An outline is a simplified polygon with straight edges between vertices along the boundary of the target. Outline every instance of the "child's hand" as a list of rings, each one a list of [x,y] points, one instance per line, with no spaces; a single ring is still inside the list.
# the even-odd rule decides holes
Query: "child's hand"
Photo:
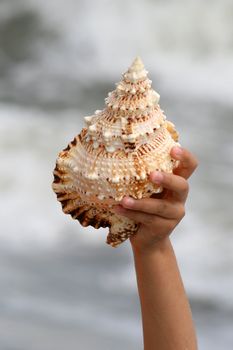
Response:
[[[171,157],[180,161],[179,167],[174,170],[174,174],[170,174],[162,172],[153,172],[149,175],[152,182],[160,184],[165,188],[161,195],[154,195],[154,198],[144,198],[139,200],[135,200],[129,197],[123,198],[121,205],[116,208],[117,213],[131,219],[140,224],[137,234],[131,237],[131,243],[134,250],[144,252],[150,250],[157,246],[159,242],[165,244],[170,234],[185,215],[185,203],[188,193],[189,188],[187,180],[195,170],[198,164],[196,158],[187,150],[178,147],[174,147],[171,151]]]

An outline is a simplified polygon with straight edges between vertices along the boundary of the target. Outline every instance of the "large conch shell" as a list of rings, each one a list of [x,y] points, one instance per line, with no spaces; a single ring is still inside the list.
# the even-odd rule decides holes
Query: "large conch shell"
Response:
[[[160,96],[151,87],[151,81],[147,77],[147,73],[141,60],[137,57],[123,77],[122,81],[117,84],[116,90],[109,93],[106,99],[106,107],[102,110],[97,110],[94,115],[85,117],[86,126],[58,156],[54,173],[53,189],[62,205],[64,213],[69,214],[84,226],[92,226],[96,228],[105,227],[110,228],[107,238],[107,243],[115,247],[137,232],[139,224],[127,218],[114,213],[113,206],[119,203],[125,195],[138,199],[151,196],[152,194],[161,192],[162,188],[150,182],[149,177],[150,172],[157,170],[171,173],[177,164],[170,156],[170,150],[178,142],[178,135],[172,123],[167,121],[158,104]]]

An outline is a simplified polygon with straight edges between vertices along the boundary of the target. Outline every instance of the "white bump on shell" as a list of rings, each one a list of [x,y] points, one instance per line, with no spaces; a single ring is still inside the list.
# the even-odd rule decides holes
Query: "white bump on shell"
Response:
[[[106,131],[104,131],[103,136],[105,139],[110,139],[112,136],[112,132],[108,130]]]
[[[94,124],[89,126],[89,131],[94,132],[96,131],[96,125]]]
[[[104,147],[106,148],[107,152],[112,153],[115,151],[115,147],[111,145],[109,146]]]
[[[88,178],[91,180],[97,180],[99,177],[97,173],[91,173],[87,175],[87,179]]]
[[[93,116],[85,116],[84,119],[87,125],[89,125],[90,124],[92,119],[93,119]]]
[[[120,178],[117,176],[116,176],[112,178],[112,183],[119,183]]]
[[[105,200],[105,196],[103,194],[99,194],[97,198],[102,201],[104,198]]]
[[[99,114],[103,111],[101,110],[96,110],[95,113],[95,115]]]
[[[145,180],[146,178],[146,173],[141,173],[140,176],[141,180]]]

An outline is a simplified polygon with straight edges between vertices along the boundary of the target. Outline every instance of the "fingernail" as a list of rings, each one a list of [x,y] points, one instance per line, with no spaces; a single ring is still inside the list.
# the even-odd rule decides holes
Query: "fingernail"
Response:
[[[163,179],[163,174],[161,172],[157,171],[153,173],[152,176],[152,181],[156,183],[161,183]]]
[[[123,206],[130,207],[132,207],[133,206],[135,202],[133,198],[129,197],[125,197],[122,202]]]
[[[175,155],[179,156],[178,157],[182,155],[183,151],[181,147],[177,147],[177,146],[173,148],[173,153],[174,151]]]

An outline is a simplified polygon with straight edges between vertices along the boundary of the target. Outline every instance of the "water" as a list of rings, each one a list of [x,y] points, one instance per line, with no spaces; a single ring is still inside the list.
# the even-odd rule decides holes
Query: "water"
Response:
[[[104,244],[106,230],[84,229],[62,213],[50,187],[56,154],[81,129],[83,116],[103,107],[104,98],[136,55],[141,55],[150,73],[154,86],[161,94],[161,104],[169,119],[174,121],[181,135],[181,143],[198,155],[200,163],[199,169],[191,180],[191,188],[186,217],[173,235],[173,241],[186,287],[193,309],[201,350],[231,349],[233,341],[232,331],[233,317],[232,199],[233,191],[231,170],[233,161],[232,78],[232,17],[233,7],[230,1],[155,1],[117,1],[82,1],[63,0],[44,2],[26,1],[0,1],[0,148],[1,166],[0,189],[0,345],[3,350],[52,349],[120,349],[142,349],[142,343],[139,306],[131,252],[128,244],[114,250]]]

